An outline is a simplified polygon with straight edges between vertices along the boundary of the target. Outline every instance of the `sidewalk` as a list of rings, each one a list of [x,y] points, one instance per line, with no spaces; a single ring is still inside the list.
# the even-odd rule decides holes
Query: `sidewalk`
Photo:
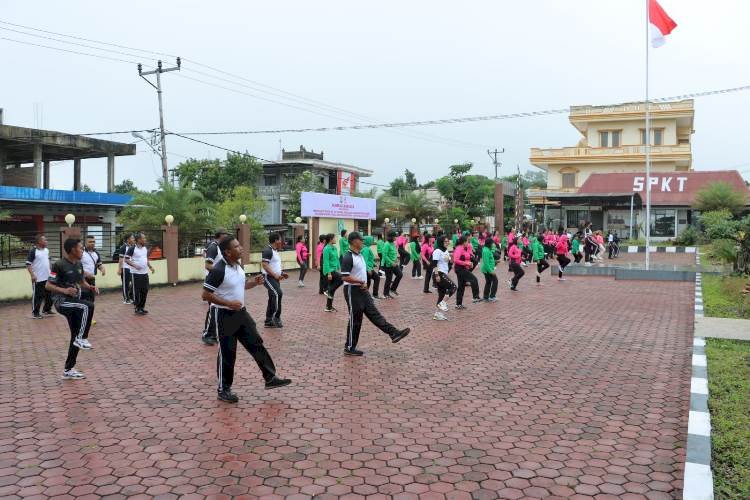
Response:
[[[750,341],[750,320],[710,317],[696,317],[694,332],[695,337],[718,338],[732,339]]]

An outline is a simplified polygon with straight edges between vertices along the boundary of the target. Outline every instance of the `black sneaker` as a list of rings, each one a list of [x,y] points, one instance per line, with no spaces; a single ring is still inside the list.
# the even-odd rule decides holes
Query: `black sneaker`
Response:
[[[423,293],[426,293],[428,294],[435,293],[431,290],[423,290]]]
[[[292,381],[289,379],[283,379],[275,376],[265,383],[265,389],[271,389],[285,386],[291,384]]]
[[[516,287],[511,287],[510,290],[513,291],[518,291]]]
[[[391,294],[397,296],[399,296],[399,293],[395,290],[391,289]]]
[[[354,349],[350,350],[345,348],[344,350],[344,354],[348,356],[363,356],[364,352],[356,349]]]
[[[57,314],[53,311],[52,310],[48,311],[43,311],[43,315],[53,315]]]
[[[238,396],[229,389],[218,391],[217,396],[218,399],[229,403],[237,403],[239,400]]]
[[[202,337],[201,339],[204,344],[210,346],[216,345],[217,341],[215,338],[211,337]]]
[[[144,314],[144,315],[149,313],[149,311],[144,309],[141,309],[141,313]]]
[[[395,334],[395,335],[391,337],[392,341],[392,343],[396,343],[398,342],[407,336],[410,332],[410,328],[406,328]]]
[[[477,303],[482,302],[482,299],[480,298],[474,298],[473,300],[472,298],[472,303]]]
[[[146,315],[147,313],[146,311],[142,310],[135,310],[134,314],[135,313],[137,315]]]
[[[42,315],[37,313],[38,314],[32,314],[32,319],[43,319],[43,317]]]
[[[264,322],[264,327],[267,328],[275,328],[276,326],[273,322],[269,322],[268,321]]]
[[[283,328],[283,324],[282,321],[277,319],[276,321],[275,319],[273,323],[275,328]]]
[[[459,304],[455,306],[455,309],[459,310],[463,310],[467,308],[464,305],[460,304]]]

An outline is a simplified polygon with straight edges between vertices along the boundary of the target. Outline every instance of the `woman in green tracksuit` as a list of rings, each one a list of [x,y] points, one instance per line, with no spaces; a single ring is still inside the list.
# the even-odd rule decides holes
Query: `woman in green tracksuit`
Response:
[[[505,233],[501,240],[500,245],[500,249],[502,253],[503,257],[503,261],[507,261],[508,257],[508,237]]]
[[[349,250],[349,244],[347,236],[347,230],[343,229],[340,234],[342,235],[339,239],[339,258],[341,259]]]
[[[539,285],[541,281],[541,276],[544,271],[545,270],[550,267],[546,259],[546,252],[543,244],[544,234],[540,233],[535,239],[534,237],[531,244],[532,260],[537,264],[536,281]]]
[[[367,286],[369,290],[370,283],[374,283],[372,294],[373,298],[379,299],[379,286],[380,278],[378,272],[374,269],[375,261],[375,257],[371,247],[373,243],[373,239],[372,236],[365,236],[363,249],[361,250],[361,254],[364,258],[367,270]]]
[[[340,259],[335,242],[335,235],[329,234],[326,238],[326,245],[323,252],[323,260],[322,264],[323,272],[327,279],[328,283],[328,288],[326,292],[327,298],[325,312],[333,312],[337,310],[333,307],[333,301],[335,292],[343,283],[340,272]]]
[[[402,272],[399,265],[399,258],[394,240],[396,235],[394,232],[391,232],[383,248],[383,252],[381,256],[381,269],[385,271],[386,277],[383,293],[385,299],[392,299],[391,293],[398,296],[397,288],[402,278]]]
[[[481,250],[481,260],[480,271],[485,275],[485,282],[483,298],[484,302],[493,302],[497,301],[496,295],[498,286],[498,279],[495,273],[496,262],[494,254],[495,244],[492,238],[487,238],[484,245]]]
[[[410,259],[412,263],[412,279],[421,279],[422,273],[421,274],[422,269],[420,256],[421,248],[418,242],[418,237],[414,236],[411,240],[409,244],[409,249]]]

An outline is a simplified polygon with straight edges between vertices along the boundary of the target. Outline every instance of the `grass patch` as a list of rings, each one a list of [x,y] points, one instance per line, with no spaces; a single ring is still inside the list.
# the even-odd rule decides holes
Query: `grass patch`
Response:
[[[708,363],[709,401],[712,429],[712,465],[714,477],[715,498],[742,499],[750,498],[750,342],[724,339],[707,339],[706,350]]]
[[[703,274],[702,281],[704,308],[704,312],[705,316],[730,318],[750,319],[750,295],[742,295],[745,284],[749,281],[746,277],[734,276],[723,276]]]

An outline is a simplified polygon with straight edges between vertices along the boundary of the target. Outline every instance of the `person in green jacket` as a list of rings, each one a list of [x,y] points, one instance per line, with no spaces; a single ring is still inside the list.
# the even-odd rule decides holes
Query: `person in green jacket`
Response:
[[[340,234],[341,236],[339,240],[339,258],[342,258],[349,250],[349,244],[347,236],[347,229],[342,229]]]
[[[376,249],[378,260],[382,260],[383,248],[385,244],[385,242],[383,239],[383,234],[378,234],[377,236],[376,245]]]
[[[498,279],[495,271],[496,263],[494,255],[495,244],[492,238],[487,238],[484,245],[481,250],[481,262],[480,271],[485,275],[485,282],[483,298],[484,302],[496,302],[497,300],[496,296],[498,285]]]
[[[543,244],[544,236],[542,232],[538,236],[533,238],[531,244],[532,260],[537,264],[536,281],[539,285],[541,281],[541,276],[544,271],[545,270],[550,267],[546,259],[546,252]]]
[[[383,248],[383,253],[381,257],[381,269],[383,269],[386,275],[383,293],[385,299],[392,299],[391,293],[398,296],[397,288],[402,278],[402,272],[399,265],[399,258],[395,243],[396,232],[390,232],[387,237],[387,241]]]
[[[409,244],[409,251],[410,259],[412,263],[412,279],[422,279],[422,269],[420,256],[421,246],[418,242],[418,236],[413,236]]]
[[[369,290],[370,283],[374,283],[372,294],[373,298],[379,299],[379,285],[380,279],[378,271],[374,269],[375,263],[375,256],[371,248],[373,241],[372,236],[365,236],[364,241],[364,246],[361,252],[366,264],[367,270],[367,286]]]
[[[503,261],[507,261],[508,257],[508,239],[507,234],[504,234],[501,240],[500,244],[500,248],[502,252],[503,257]]]
[[[325,312],[333,312],[337,310],[333,307],[333,301],[335,292],[343,283],[340,272],[340,258],[336,246],[334,233],[326,235],[326,245],[323,251],[323,261],[322,265],[324,274],[328,282],[328,288],[326,292],[326,303]]]
[[[453,249],[455,249],[457,244],[457,241],[460,235],[459,232],[454,232],[454,233],[451,238],[452,246]]]

